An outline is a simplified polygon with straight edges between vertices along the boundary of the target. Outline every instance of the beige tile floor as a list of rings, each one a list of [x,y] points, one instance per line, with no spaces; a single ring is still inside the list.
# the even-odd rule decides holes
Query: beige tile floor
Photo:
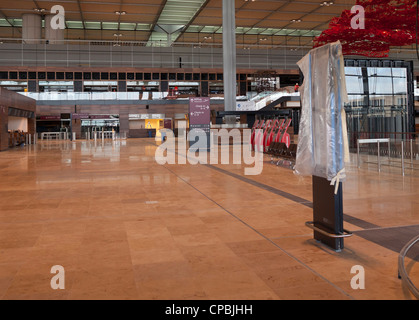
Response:
[[[244,176],[244,165],[158,165],[154,159],[156,147],[153,140],[142,139],[100,143],[86,142],[48,142],[0,153],[0,299],[292,299],[413,299],[397,277],[398,253],[358,235],[345,239],[345,250],[337,253],[313,239],[312,231],[303,225],[312,218],[312,208],[278,195],[260,186],[268,186],[301,198],[307,202],[312,201],[311,177],[296,176],[291,170],[273,165],[266,156],[262,175]],[[374,165],[365,164],[358,170],[354,164],[350,164],[348,178],[344,185],[344,211],[346,215],[374,225],[378,228],[419,225],[419,175],[410,169],[403,178],[398,169],[384,167],[379,175]],[[65,267],[65,290],[53,290],[50,285],[51,269],[55,264]],[[365,290],[351,289],[351,267],[359,264],[365,268]],[[409,268],[413,281],[419,285],[419,267],[409,260]],[[368,228],[345,222],[345,229],[368,232]]]

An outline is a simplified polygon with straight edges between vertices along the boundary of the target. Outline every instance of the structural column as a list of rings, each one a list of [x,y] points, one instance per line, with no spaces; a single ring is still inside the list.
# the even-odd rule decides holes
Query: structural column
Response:
[[[122,105],[120,109],[119,118],[120,124],[119,131],[121,135],[125,133],[128,138],[129,132],[129,108],[122,108]]]
[[[41,43],[42,35],[42,19],[41,15],[35,14],[23,14],[22,17],[22,40],[23,40],[25,44],[37,44]]]
[[[236,93],[237,89],[236,78],[236,37],[235,33],[236,29],[235,16],[235,0],[223,0],[223,57],[224,79],[224,95],[225,111],[236,111]],[[235,123],[235,116],[231,117],[226,117],[226,123]]]
[[[80,119],[72,119],[72,127],[71,125],[72,130],[72,134],[76,133],[76,139],[81,139],[82,137],[82,126],[81,124],[82,120]]]
[[[45,18],[45,40],[50,44],[64,44],[64,29],[61,29],[57,27],[55,29],[51,24],[52,20],[55,15],[46,15]]]
[[[32,117],[34,118],[29,118],[28,121],[28,133],[32,135],[36,134],[36,117]]]

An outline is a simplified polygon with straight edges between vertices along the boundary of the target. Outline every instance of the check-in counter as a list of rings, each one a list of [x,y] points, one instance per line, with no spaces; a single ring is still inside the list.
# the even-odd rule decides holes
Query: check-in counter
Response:
[[[0,88],[0,151],[4,151],[8,149],[16,144],[21,143],[21,141],[25,142],[26,136],[24,135],[15,136],[14,131],[17,130],[27,132],[33,136],[36,132],[36,101],[25,96],[1,87]],[[26,124],[24,127],[13,127],[21,122]],[[8,133],[11,129],[12,134]]]
[[[156,129],[130,129],[129,132],[129,138],[155,138],[156,136]]]

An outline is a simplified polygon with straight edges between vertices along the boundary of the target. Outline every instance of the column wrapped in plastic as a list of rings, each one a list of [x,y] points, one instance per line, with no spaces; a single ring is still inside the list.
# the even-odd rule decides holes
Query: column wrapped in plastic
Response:
[[[345,181],[345,161],[348,157],[347,136],[344,109],[344,103],[347,102],[347,97],[342,50],[340,42],[335,42],[312,50],[297,63],[304,76],[304,82],[300,88],[301,101],[302,105],[295,172],[301,175],[313,175],[325,178],[330,181],[335,181],[337,176],[340,181]]]

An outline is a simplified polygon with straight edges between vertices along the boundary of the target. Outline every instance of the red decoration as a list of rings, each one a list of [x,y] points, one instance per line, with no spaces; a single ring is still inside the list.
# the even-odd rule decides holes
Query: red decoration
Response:
[[[402,46],[415,44],[416,38],[416,1],[412,0],[357,0],[356,4],[362,6],[365,11],[365,29],[353,29],[351,25],[351,21],[358,13],[353,13],[349,10],[344,10],[340,16],[332,19],[327,30],[323,31],[321,35],[315,38],[314,43],[314,47],[318,47],[322,45],[340,40],[344,55],[361,55],[371,57],[387,57],[391,46]]]

